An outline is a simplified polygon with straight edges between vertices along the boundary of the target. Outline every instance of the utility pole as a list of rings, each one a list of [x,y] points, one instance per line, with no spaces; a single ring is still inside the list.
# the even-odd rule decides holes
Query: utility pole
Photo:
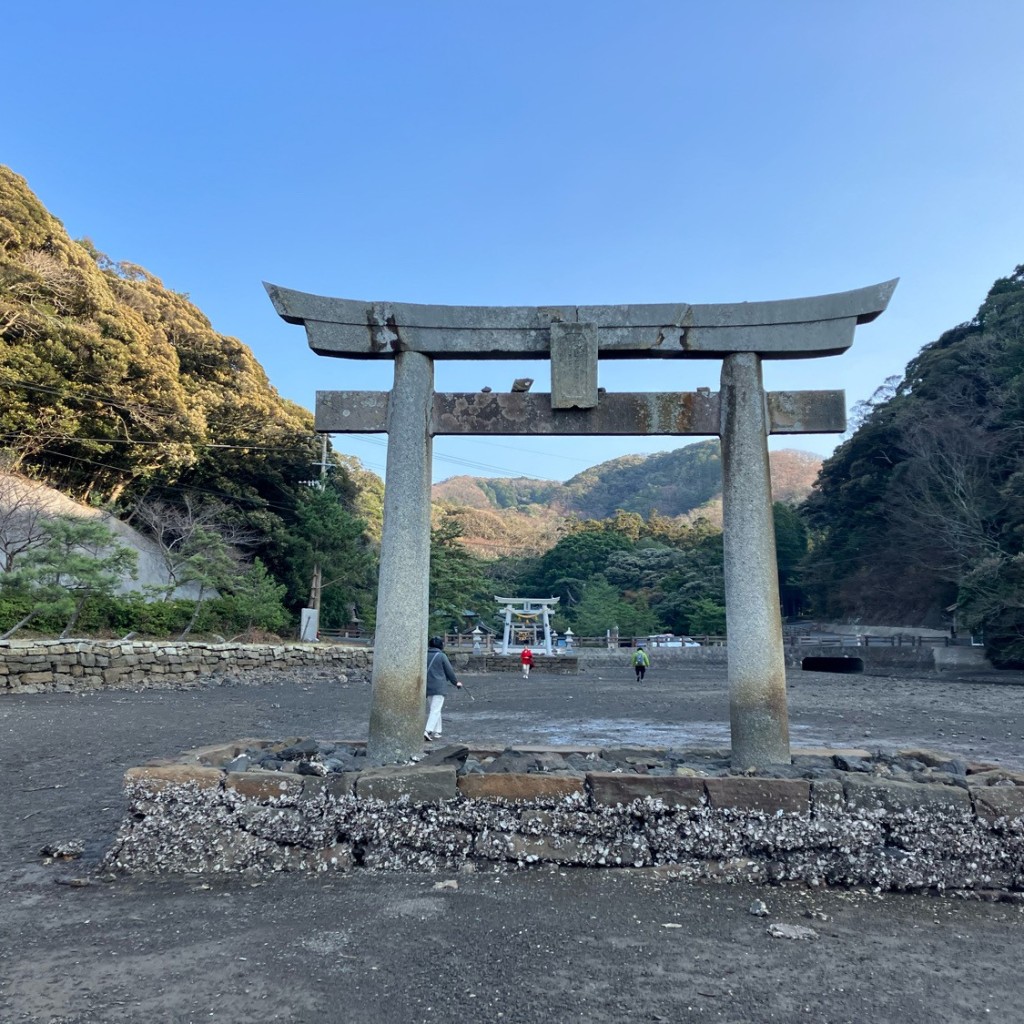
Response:
[[[300,639],[304,641],[315,641],[319,635],[319,619],[321,603],[322,581],[322,566],[317,562],[313,569],[309,601],[307,607],[301,610]],[[320,466],[319,481],[312,486],[318,486],[321,491],[325,489],[327,476],[328,434],[324,433],[321,437],[321,456],[319,461],[312,464]]]
[[[322,580],[322,572],[320,564],[314,566],[311,588],[311,593],[309,607],[319,612],[321,604]]]

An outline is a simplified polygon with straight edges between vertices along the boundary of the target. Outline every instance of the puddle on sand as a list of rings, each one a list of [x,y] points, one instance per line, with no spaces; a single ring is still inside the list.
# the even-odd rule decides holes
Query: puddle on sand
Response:
[[[731,744],[728,722],[700,722],[660,723],[630,719],[589,718],[555,722],[538,721],[534,716],[470,712],[464,716],[453,714],[450,722],[458,734],[480,740],[498,724],[502,730],[502,743],[561,746],[621,746],[660,747],[672,749],[699,748],[728,748]],[[831,741],[808,734],[809,730],[799,726],[791,729],[791,740],[802,746],[829,746]]]
[[[494,746],[536,745],[593,747],[614,746],[661,747],[671,749],[701,748],[728,749],[731,744],[729,722],[700,722],[658,723],[633,719],[585,718],[546,722],[527,712],[498,712],[472,709],[467,712],[459,710],[446,715],[446,738],[467,743]],[[1019,751],[1000,744],[966,745],[932,737],[902,738],[887,736],[864,736],[855,729],[851,736],[842,732],[824,732],[820,726],[808,726],[790,722],[791,748],[849,749],[856,748],[892,753],[911,748],[936,748],[964,761],[990,761],[1015,770],[1024,770],[1024,760]]]
[[[729,727],[724,724],[706,722],[672,724],[656,723],[623,719],[588,719],[579,722],[552,724],[533,728],[542,738],[541,742],[553,745],[569,745],[580,743],[584,745],[657,747],[680,748],[699,746],[712,747],[729,746]]]
[[[500,743],[511,745],[519,744],[586,747],[627,745],[653,747],[720,746],[729,744],[728,723],[697,722],[685,723],[661,723],[623,718],[594,718],[547,721],[527,713],[470,712],[465,714],[453,713],[448,720],[452,733],[480,741],[489,736],[501,736]]]

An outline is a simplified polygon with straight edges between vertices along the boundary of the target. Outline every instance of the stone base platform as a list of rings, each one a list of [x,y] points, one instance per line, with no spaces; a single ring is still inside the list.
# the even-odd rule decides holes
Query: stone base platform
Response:
[[[128,770],[124,780],[130,811],[103,863],[107,870],[126,873],[209,873],[381,869],[447,871],[518,869],[538,865],[650,868],[682,877],[874,887],[881,890],[1024,890],[1024,775],[987,764],[965,764],[937,751],[911,750],[875,759],[866,751],[801,751],[774,772],[736,774],[728,765],[728,752],[534,747],[500,751],[451,746],[429,751],[416,764],[367,766],[362,743],[325,744],[294,738],[287,740],[244,739]]]

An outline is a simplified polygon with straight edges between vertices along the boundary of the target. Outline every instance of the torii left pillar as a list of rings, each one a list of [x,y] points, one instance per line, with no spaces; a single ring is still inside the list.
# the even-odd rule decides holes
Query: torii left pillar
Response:
[[[388,404],[387,430],[388,440],[381,549],[367,758],[376,763],[405,761],[421,751],[424,715],[427,645],[425,626],[429,616],[429,577],[430,547],[430,493],[432,442],[430,423],[433,395],[433,360],[422,353],[407,351],[395,355],[394,384]]]

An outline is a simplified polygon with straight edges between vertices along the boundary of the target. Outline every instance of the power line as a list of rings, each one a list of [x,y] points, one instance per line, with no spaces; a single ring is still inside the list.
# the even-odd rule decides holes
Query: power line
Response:
[[[264,497],[252,497],[223,491],[191,484],[167,484],[161,486],[161,490],[171,491],[203,493],[227,499],[232,502],[241,503],[247,503],[262,508],[269,508],[289,512],[293,511],[293,506],[276,503]],[[123,473],[123,469],[78,456],[43,448],[38,453],[82,463],[117,474]]]
[[[8,386],[24,388],[26,390],[67,398],[90,401],[129,412],[133,410],[133,406],[125,404],[109,396],[103,396],[85,391],[72,391],[38,383],[5,377],[2,382]],[[156,407],[148,403],[139,402],[138,406],[144,406],[153,412],[167,416],[176,415],[176,411]]]
[[[185,444],[200,448],[251,450],[286,453],[308,453],[307,449],[300,448],[206,442],[187,439],[179,440],[145,440],[126,438],[81,437],[77,435],[68,435],[67,442],[94,442],[113,445],[144,445],[170,447]],[[0,436],[7,441],[32,436],[26,433],[7,433]]]
[[[438,461],[445,462],[473,469],[495,472],[539,480],[547,479],[534,474],[526,473],[515,473],[507,468],[446,455],[434,454],[433,458]],[[387,448],[388,441],[371,435],[354,433],[350,435],[366,442]]]
[[[86,400],[128,412],[133,411],[133,407],[108,396],[104,396],[88,391],[75,391],[23,380],[14,379],[5,376],[2,381],[5,385],[74,400]],[[73,438],[73,440],[100,442],[109,444],[124,443],[143,445],[151,445],[191,443],[203,447],[214,448],[259,450],[283,452],[302,450],[296,449],[254,445],[237,445],[195,442],[188,439],[180,441],[147,441],[127,439],[89,438]],[[522,476],[540,480],[545,478],[529,473],[515,473],[505,467],[443,455],[435,455],[436,460],[473,469]],[[388,441],[364,434],[352,435],[366,442],[386,447]],[[158,406],[146,405],[148,411],[170,417],[177,415],[175,411],[163,409]],[[527,451],[516,447],[489,442],[478,442],[517,451]],[[529,454],[543,454],[536,452],[525,452]],[[553,457],[572,458],[556,455]]]

